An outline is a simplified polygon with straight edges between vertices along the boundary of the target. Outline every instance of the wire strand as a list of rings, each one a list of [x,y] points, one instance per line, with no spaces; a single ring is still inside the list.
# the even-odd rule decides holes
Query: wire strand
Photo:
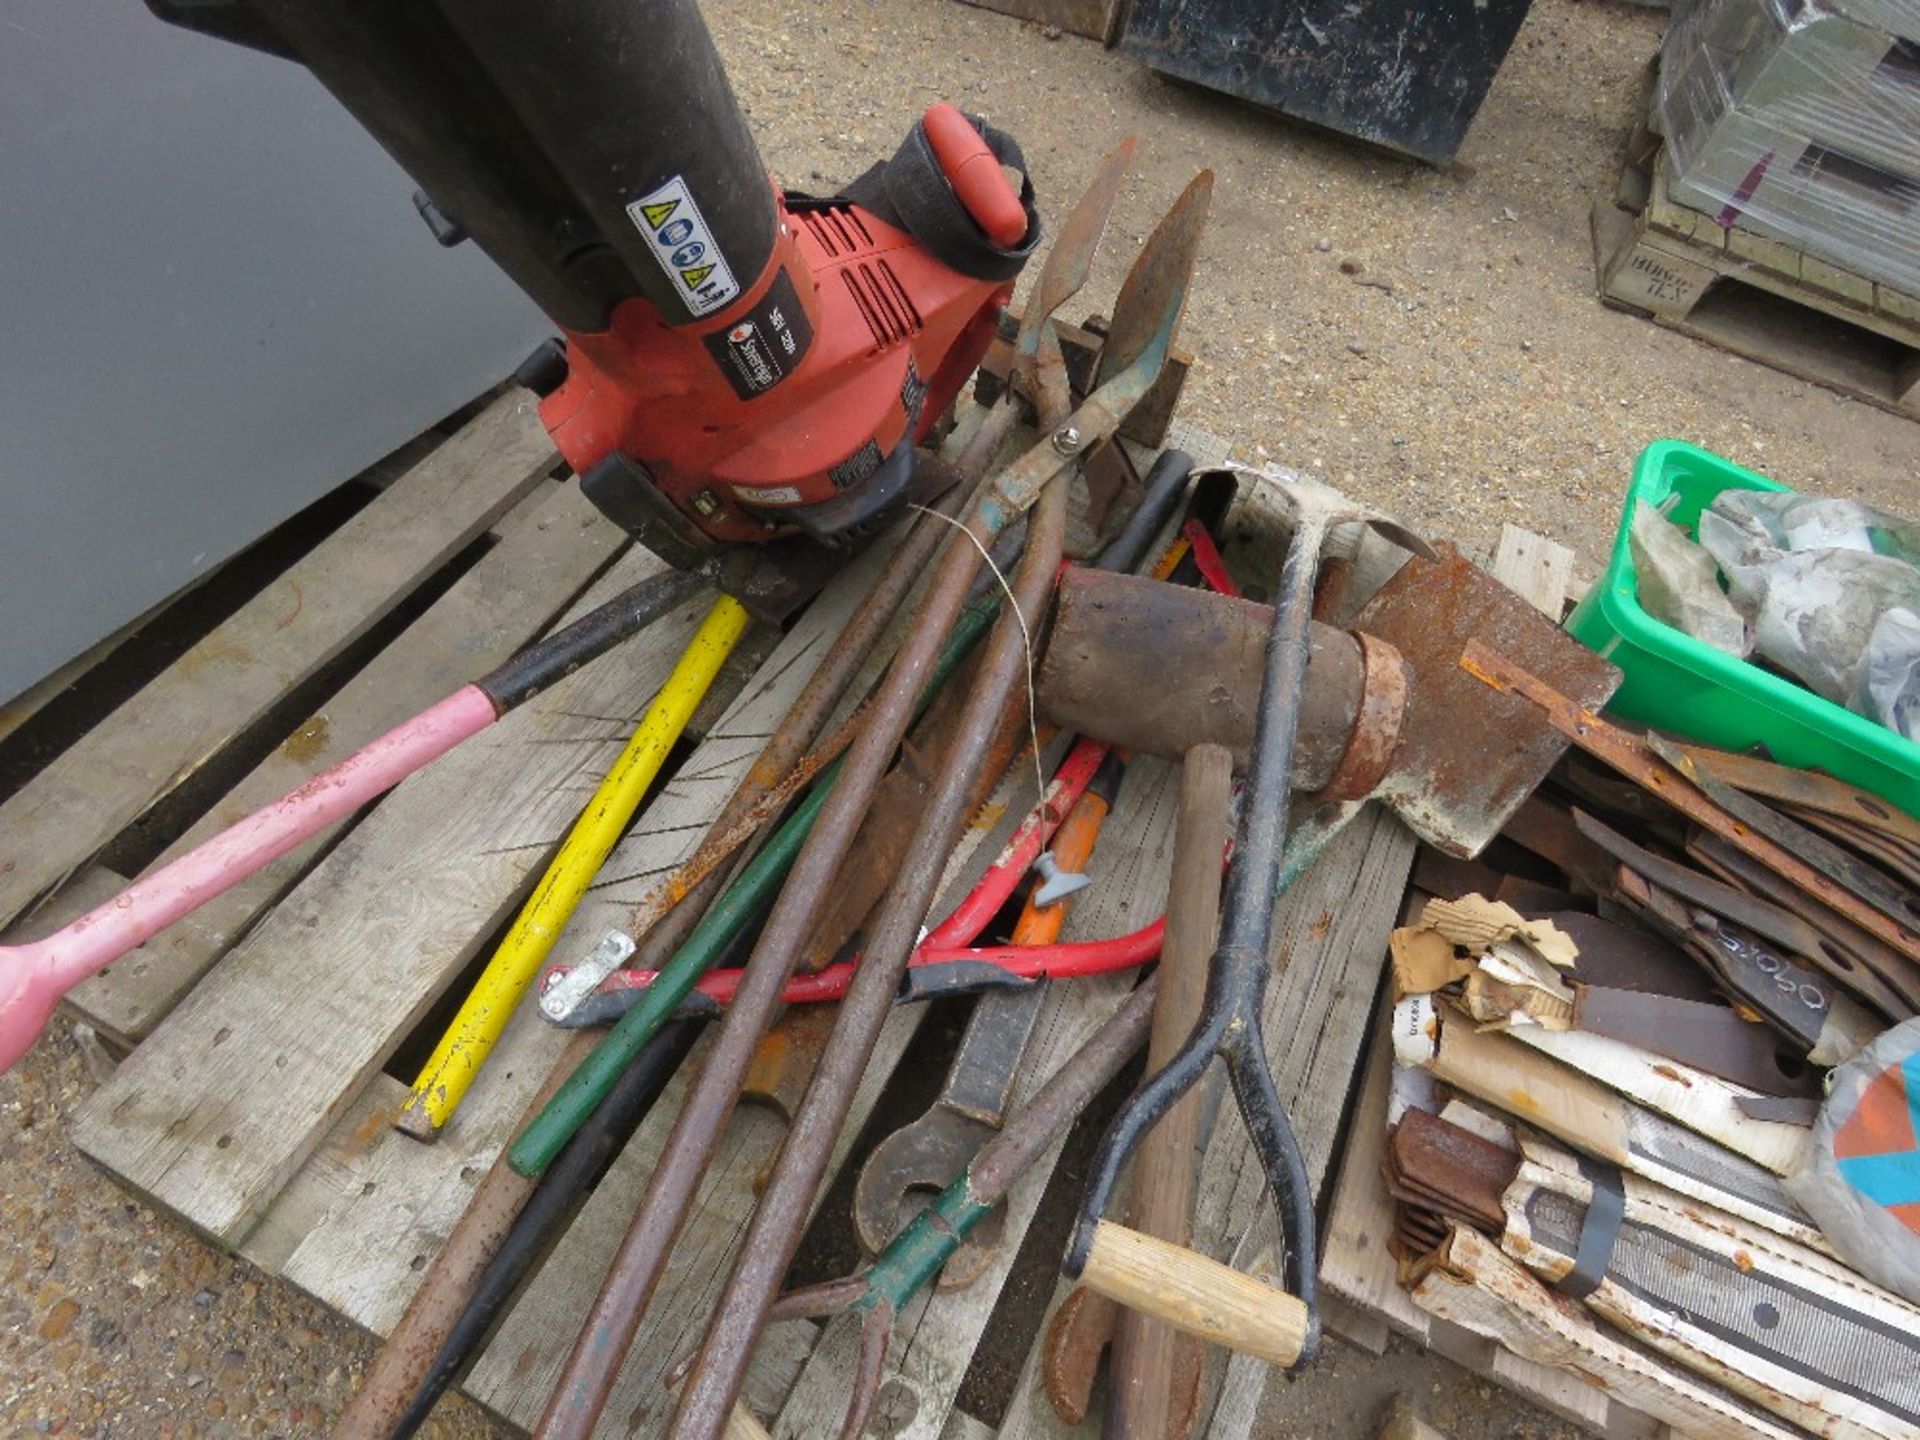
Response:
[[[1045,804],[1047,784],[1043,768],[1037,724],[1037,694],[1034,676],[1034,648],[1029,625],[1006,576],[995,562],[987,547],[966,524],[942,512],[917,504],[910,504],[908,508],[946,524],[959,531],[976,549],[999,584],[1020,627],[1024,653],[1028,727],[1036,782],[1036,803]]]

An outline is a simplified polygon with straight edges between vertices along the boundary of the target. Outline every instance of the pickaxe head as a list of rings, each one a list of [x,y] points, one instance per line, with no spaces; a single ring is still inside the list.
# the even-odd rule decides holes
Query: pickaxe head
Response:
[[[1212,473],[1226,473],[1248,482],[1246,490],[1270,500],[1290,516],[1294,535],[1323,537],[1336,525],[1352,523],[1366,524],[1384,538],[1418,556],[1431,559],[1435,553],[1425,540],[1392,518],[1302,472],[1285,467],[1269,465],[1254,467],[1231,462],[1196,474],[1196,479]]]

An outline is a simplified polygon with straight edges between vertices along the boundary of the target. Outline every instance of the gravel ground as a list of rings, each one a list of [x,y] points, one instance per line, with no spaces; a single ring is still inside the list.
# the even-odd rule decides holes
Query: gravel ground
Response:
[[[1538,0],[1456,164],[1444,173],[1383,157],[1157,78],[1096,46],[942,0],[835,0],[800,11],[768,0],[709,0],[707,9],[773,171],[796,188],[830,186],[887,151],[926,103],[946,97],[983,111],[1022,140],[1044,201],[1061,211],[1114,138],[1141,135],[1140,171],[1121,202],[1088,308],[1110,296],[1137,242],[1198,166],[1211,164],[1220,179],[1184,342],[1198,356],[1183,415],[1260,453],[1312,470],[1433,532],[1486,548],[1507,519],[1574,546],[1588,576],[1600,569],[1634,454],[1652,439],[1678,435],[1796,483],[1912,510],[1915,499],[1912,424],[1597,305],[1585,218],[1591,198],[1609,192],[1663,14],[1597,0]],[[288,1287],[200,1243],[93,1172],[66,1144],[70,1113],[95,1080],[87,1056],[63,1032],[0,1081],[0,1427],[6,1434],[138,1437],[316,1435],[338,1410],[372,1352],[366,1337]],[[1572,1432],[1441,1360],[1396,1346],[1379,1362],[1335,1344],[1314,1375],[1271,1387],[1263,1429],[1329,1439],[1373,1433],[1387,1398],[1406,1392],[1455,1437],[1556,1436]],[[470,1404],[445,1403],[426,1433],[453,1438],[501,1434]]]

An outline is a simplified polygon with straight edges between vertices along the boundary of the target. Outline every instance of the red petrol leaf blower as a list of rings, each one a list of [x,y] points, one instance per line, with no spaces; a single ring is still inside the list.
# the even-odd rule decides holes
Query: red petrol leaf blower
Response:
[[[771,183],[693,0],[147,0],[160,18],[302,62],[423,187],[414,202],[444,244],[471,237],[565,332],[533,355],[517,376],[542,396],[539,414],[593,502],[666,561],[692,567],[724,543],[792,540],[804,549],[857,543],[910,492],[914,450],[982,358],[1019,271],[1041,236],[1029,182],[1016,191],[1000,167],[1025,168],[1011,139],[946,105],[933,106],[896,153],[829,200],[779,192]]]

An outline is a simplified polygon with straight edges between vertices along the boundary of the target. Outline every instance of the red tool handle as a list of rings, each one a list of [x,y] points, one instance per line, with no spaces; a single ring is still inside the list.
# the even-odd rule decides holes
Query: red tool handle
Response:
[[[944,102],[931,105],[922,120],[924,132],[944,175],[967,212],[994,244],[1004,249],[1016,248],[1027,234],[1027,216],[1016,191],[1012,187],[982,136],[957,108]]]

